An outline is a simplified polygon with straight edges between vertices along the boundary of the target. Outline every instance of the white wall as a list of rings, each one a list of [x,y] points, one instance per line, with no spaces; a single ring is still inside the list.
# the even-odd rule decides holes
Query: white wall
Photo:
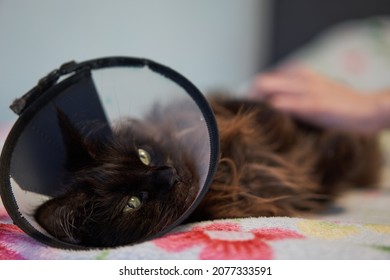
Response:
[[[13,99],[22,95],[36,84],[37,80],[64,62],[75,60],[79,61],[104,56],[116,55],[139,56],[148,58],[167,65],[183,74],[203,91],[213,88],[234,88],[247,81],[260,67],[266,53],[266,49],[269,0],[134,0],[95,1],[91,0],[68,0],[64,1],[54,0],[0,0],[0,121],[11,120],[15,118],[8,108]]]

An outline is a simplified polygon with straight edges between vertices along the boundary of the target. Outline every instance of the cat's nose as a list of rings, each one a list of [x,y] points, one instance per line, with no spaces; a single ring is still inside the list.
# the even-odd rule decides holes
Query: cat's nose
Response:
[[[178,180],[177,172],[176,172],[175,168],[166,166],[167,167],[161,167],[156,170],[155,175],[155,184],[161,191],[167,190],[174,186],[174,185]]]

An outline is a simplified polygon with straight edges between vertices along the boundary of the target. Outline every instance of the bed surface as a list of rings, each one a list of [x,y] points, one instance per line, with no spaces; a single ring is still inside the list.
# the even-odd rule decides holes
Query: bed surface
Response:
[[[166,236],[150,241],[131,246],[126,246],[112,249],[76,251],[58,249],[47,247],[28,236],[13,224],[4,208],[0,204],[0,259],[285,259],[390,259],[390,217],[389,213],[390,197],[390,188],[381,188],[377,190],[351,192],[338,201],[329,213],[309,218],[292,218],[284,217],[231,219],[227,220],[217,220],[180,226]]]

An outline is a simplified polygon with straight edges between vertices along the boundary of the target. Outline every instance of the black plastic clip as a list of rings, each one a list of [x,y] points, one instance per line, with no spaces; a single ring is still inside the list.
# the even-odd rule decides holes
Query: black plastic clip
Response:
[[[50,88],[55,85],[59,78],[63,75],[69,74],[79,69],[80,65],[73,61],[65,63],[58,69],[52,71],[44,77],[40,79],[37,85],[21,97],[15,100],[10,106],[11,110],[18,115],[19,115],[33,102],[44,92]]]

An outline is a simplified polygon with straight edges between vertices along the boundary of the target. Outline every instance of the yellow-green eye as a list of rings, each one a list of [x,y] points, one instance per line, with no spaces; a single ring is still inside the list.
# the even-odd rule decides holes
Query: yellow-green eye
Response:
[[[150,165],[151,161],[151,158],[149,153],[145,150],[140,148],[139,150],[138,148],[138,152],[139,158],[143,164],[148,165]]]
[[[136,210],[141,207],[142,203],[139,197],[135,196],[132,196],[128,201],[126,205],[123,210],[123,212],[127,212]]]

